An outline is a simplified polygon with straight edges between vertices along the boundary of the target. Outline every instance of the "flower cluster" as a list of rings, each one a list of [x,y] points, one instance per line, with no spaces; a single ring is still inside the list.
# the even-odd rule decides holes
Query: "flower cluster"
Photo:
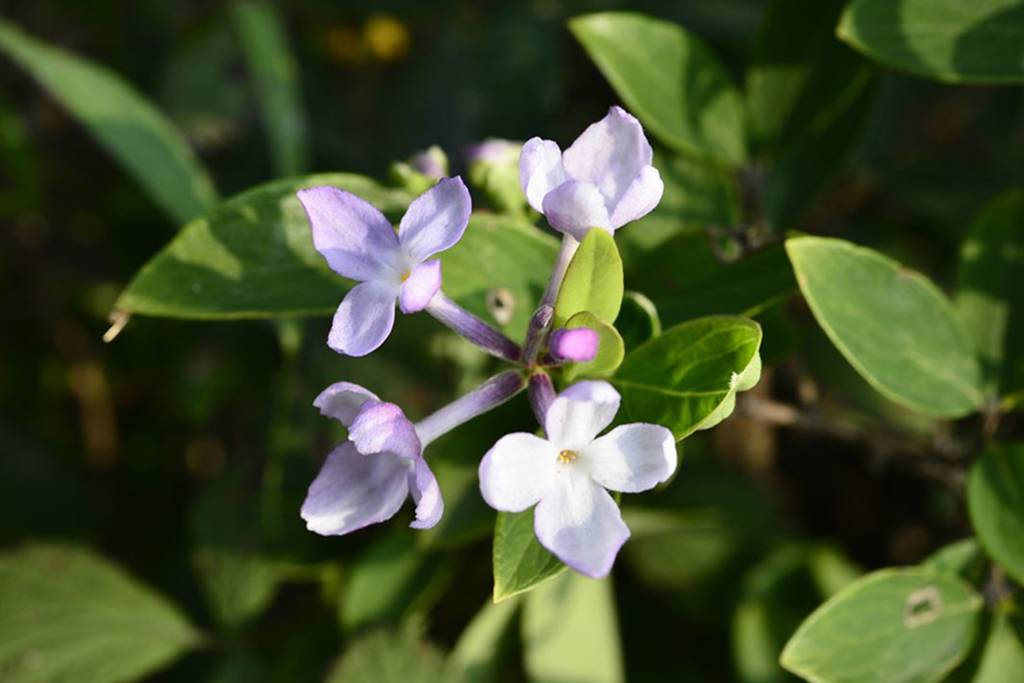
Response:
[[[442,517],[444,506],[439,484],[424,457],[424,448],[436,438],[527,389],[530,403],[545,436],[518,432],[502,436],[480,461],[480,492],[491,508],[517,513],[534,506],[534,527],[538,541],[566,564],[591,577],[606,576],[629,532],[608,490],[629,493],[649,490],[670,477],[678,464],[673,434],[662,426],[639,423],[621,425],[600,436],[616,417],[621,397],[607,381],[580,381],[557,394],[549,370],[561,363],[586,361],[596,357],[599,338],[596,331],[585,328],[552,330],[553,305],[570,259],[589,229],[613,231],[653,210],[664,189],[639,121],[615,106],[602,120],[588,127],[563,154],[555,142],[534,137],[523,146],[519,158],[519,183],[529,205],[544,215],[551,226],[563,234],[562,246],[547,288],[521,346],[444,295],[439,254],[455,245],[466,231],[471,211],[471,196],[460,178],[442,178],[411,203],[396,230],[374,206],[352,194],[332,187],[314,187],[297,193],[310,222],[314,245],[335,272],[358,283],[343,299],[333,319],[327,345],[350,357],[367,355],[384,344],[395,322],[395,304],[405,314],[424,311],[487,352],[515,365],[417,423],[410,421],[400,407],[353,383],[331,384],[313,403],[321,412],[346,426],[349,438],[331,452],[311,487],[301,513],[310,531],[338,536],[392,518],[410,495],[416,508],[412,528],[430,528]],[[508,142],[501,141],[501,154],[508,157]]]

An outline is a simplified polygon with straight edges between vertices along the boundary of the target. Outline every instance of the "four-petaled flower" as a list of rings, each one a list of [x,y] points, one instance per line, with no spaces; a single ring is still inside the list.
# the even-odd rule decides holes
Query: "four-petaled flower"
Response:
[[[430,257],[455,245],[466,230],[471,210],[470,196],[461,178],[444,178],[412,202],[399,224],[397,233],[381,212],[364,200],[348,192],[332,187],[316,187],[298,191],[298,195],[311,225],[314,245],[334,271],[345,277],[360,281],[344,298],[336,312],[327,344],[336,351],[352,356],[363,356],[377,349],[389,335],[394,323],[396,298],[403,314],[423,310],[441,287],[441,262]]]
[[[630,535],[615,502],[605,489],[629,493],[647,490],[668,479],[677,466],[675,440],[670,430],[654,424],[636,423],[618,426],[603,436],[596,436],[614,420],[621,399],[617,391],[605,381],[586,381],[573,384],[556,397],[547,410],[545,421],[546,439],[527,433],[512,433],[501,438],[484,457],[479,468],[480,489],[485,500],[494,509],[517,513],[534,505],[534,531],[541,544],[569,566],[586,575],[597,578],[607,575],[621,546]]]
[[[397,405],[380,401],[376,395],[361,386],[340,381],[325,389],[313,403],[323,414],[338,420],[349,429],[349,439],[331,452],[309,490],[300,513],[310,530],[323,535],[341,535],[389,519],[396,514],[410,493],[416,506],[412,528],[430,528],[438,522],[443,512],[443,500],[435,477],[422,455],[421,443],[415,428]]]
[[[652,149],[638,120],[619,107],[613,106],[603,119],[589,126],[563,154],[555,141],[533,138],[524,145],[520,158],[520,184],[531,206],[545,215],[552,227],[581,241],[590,228],[601,228],[610,232],[649,213],[661,199],[664,187],[659,172],[652,165]]]

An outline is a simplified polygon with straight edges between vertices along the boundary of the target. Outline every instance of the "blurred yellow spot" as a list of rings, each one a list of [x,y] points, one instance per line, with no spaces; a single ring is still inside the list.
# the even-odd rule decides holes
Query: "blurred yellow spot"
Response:
[[[565,464],[571,463],[576,461],[579,455],[574,451],[566,449],[561,451],[558,455],[558,459],[560,463]]]
[[[390,15],[381,14],[370,17],[367,21],[364,28],[364,41],[369,51],[373,56],[381,61],[398,61],[407,54],[410,44],[410,34],[405,25]]]
[[[407,281],[411,274],[411,270],[407,270],[402,274],[401,278],[401,282],[403,283]]]

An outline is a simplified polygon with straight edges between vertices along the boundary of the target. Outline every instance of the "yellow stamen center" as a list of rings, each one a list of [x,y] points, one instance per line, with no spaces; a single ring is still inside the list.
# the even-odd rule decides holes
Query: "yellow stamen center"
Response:
[[[409,278],[411,274],[411,270],[407,270],[402,274],[401,278],[401,282],[403,283]]]
[[[561,451],[558,455],[558,459],[560,463],[564,464],[568,464],[576,461],[579,455],[574,451],[566,449]]]

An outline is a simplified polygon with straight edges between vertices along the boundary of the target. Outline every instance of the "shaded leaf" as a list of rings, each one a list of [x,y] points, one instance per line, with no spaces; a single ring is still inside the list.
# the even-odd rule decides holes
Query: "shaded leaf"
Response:
[[[0,20],[0,50],[39,81],[44,88],[67,109],[145,191],[174,223],[184,223],[212,207],[217,201],[217,194],[207,173],[178,130],[142,95],[119,76],[104,67],[51,46],[25,33],[11,23]]]
[[[437,648],[420,640],[410,628],[392,631],[381,630],[367,635],[351,643],[327,677],[325,683],[459,683],[444,667],[443,655]]]
[[[166,600],[90,550],[74,546],[37,544],[0,554],[0,679],[8,682],[62,680],[83,683],[112,683],[138,679],[167,664],[197,643],[199,637],[182,614]]]
[[[887,65],[935,80],[957,83],[1024,83],[1024,8],[1018,0],[973,0],[969,3],[958,0],[855,0],[849,4],[838,25],[837,32],[843,40],[869,56]]]
[[[448,666],[467,683],[487,683],[498,679],[504,667],[500,655],[505,648],[505,643],[512,634],[511,628],[520,609],[520,602],[516,600],[509,600],[499,603],[489,602],[479,611],[459,637],[448,661]]]
[[[570,29],[627,106],[655,136],[667,145],[677,150],[734,164],[742,163],[745,159],[744,116],[742,101],[728,74],[712,51],[698,38],[675,23],[630,13],[607,12],[576,17],[569,22]]]
[[[568,568],[542,546],[536,538],[534,530],[534,510],[530,509],[517,513],[499,512],[495,524],[493,546],[493,573],[494,579],[493,600],[497,603],[527,591],[563,573]]]
[[[1004,568],[1009,575],[1019,582],[1024,583],[1024,442],[992,443],[981,457],[975,461],[970,470],[967,485],[967,499],[971,522],[983,547],[990,556]]]

